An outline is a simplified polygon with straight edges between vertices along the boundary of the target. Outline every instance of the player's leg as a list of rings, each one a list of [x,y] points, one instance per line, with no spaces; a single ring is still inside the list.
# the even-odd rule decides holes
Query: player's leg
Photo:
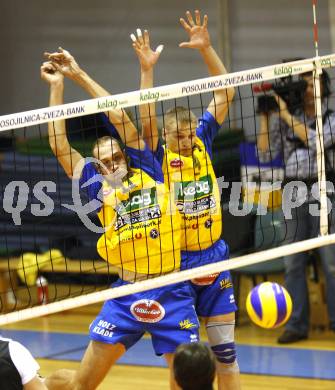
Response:
[[[75,378],[75,382],[77,385],[76,390],[92,390],[97,388],[104,378],[110,369],[125,352],[126,350],[125,346],[120,343],[114,344],[107,344],[95,341],[91,341],[86,351],[78,371],[76,373]]]
[[[144,332],[141,325],[135,320],[130,311],[130,306],[134,299],[133,295],[113,299],[105,302],[100,312],[91,324],[89,331],[91,341],[86,351],[78,371],[73,372],[62,370],[52,377],[51,390],[92,390],[97,388],[111,367],[124,353],[129,348],[137,342],[142,336]],[[61,388],[61,382],[65,384]],[[124,282],[118,281],[119,285]]]
[[[164,310],[165,315],[161,320],[148,326],[148,330],[152,337],[152,342],[156,355],[164,355],[170,370],[170,389],[175,390],[179,389],[174,379],[173,366],[173,359],[176,348],[181,344],[199,341],[199,322],[195,310],[195,304],[189,284],[186,282],[182,282],[174,285],[156,289],[157,293],[155,299]]]
[[[223,272],[218,277],[216,281],[211,285],[202,288],[198,296],[197,312],[204,320],[209,344],[217,359],[217,368],[218,386],[219,390],[240,390],[240,373],[237,358],[235,342],[235,314],[236,308],[230,276],[230,272]]]
[[[209,317],[204,317],[205,324],[209,342],[211,348],[215,354],[217,359],[217,370],[218,386],[219,390],[223,389],[228,390],[240,390],[240,373],[237,359],[234,334],[235,324],[235,312],[231,312],[231,313]]]
[[[225,271],[218,274],[211,275],[207,277],[193,280],[190,283],[197,300],[196,310],[198,315],[204,318],[209,343],[217,359],[217,371],[219,390],[223,389],[228,390],[236,390],[240,389],[240,376],[236,353],[234,336],[235,322],[235,312],[237,308],[235,301],[233,287],[230,272]],[[205,256],[205,261],[212,263],[229,258],[229,249],[224,241],[220,240],[210,248],[204,251],[199,259],[193,259],[201,266]]]
[[[119,343],[114,345],[95,341],[91,341],[86,350],[85,354],[77,371],[69,370],[59,370],[54,373],[45,380],[45,383],[49,390],[95,390],[104,378],[114,363],[123,355],[126,350],[124,346]]]

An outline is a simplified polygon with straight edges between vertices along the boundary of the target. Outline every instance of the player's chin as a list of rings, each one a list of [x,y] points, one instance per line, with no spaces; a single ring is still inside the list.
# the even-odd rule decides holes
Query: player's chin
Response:
[[[180,149],[180,153],[179,154],[183,156],[188,157],[192,155],[192,148],[183,148],[185,149]]]

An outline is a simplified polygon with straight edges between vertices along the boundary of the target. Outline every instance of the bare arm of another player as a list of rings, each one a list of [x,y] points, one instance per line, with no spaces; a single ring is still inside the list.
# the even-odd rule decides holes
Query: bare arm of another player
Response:
[[[74,149],[69,144],[66,132],[65,119],[48,122],[48,133],[50,146],[53,152],[69,177],[73,178],[74,169],[77,168],[80,173],[81,169],[84,164],[84,158]],[[41,67],[41,78],[50,85],[50,96],[49,105],[52,106],[63,104],[63,89],[64,91],[63,75],[58,71],[55,68],[50,62],[45,62]],[[77,166],[77,164],[82,164],[82,166]]]
[[[96,98],[110,96],[111,94],[90,77],[78,64],[74,57],[66,50],[59,48],[59,52],[51,53],[44,53],[51,60],[54,65],[62,74],[70,79],[83,88],[91,97]],[[144,142],[139,138],[137,130],[127,114],[123,109],[111,109],[104,113],[106,113],[110,121],[115,127],[122,140],[127,146],[139,149],[144,149]]]
[[[179,47],[198,49],[208,69],[210,76],[216,76],[226,74],[227,72],[221,60],[214,49],[211,44],[210,37],[207,27],[208,18],[205,14],[202,23],[200,13],[197,9],[195,12],[195,22],[190,11],[186,11],[187,22],[181,17],[180,22],[189,36],[189,41],[180,43]],[[233,99],[235,93],[234,88],[230,88],[226,89],[218,90],[214,93],[214,98],[210,103],[207,110],[214,116],[219,124],[223,122],[227,114],[229,105]]]
[[[130,35],[133,42],[132,45],[137,55],[140,65],[140,88],[144,89],[153,88],[153,69],[163,49],[163,45],[159,45],[154,52],[150,46],[150,40],[148,31],[144,30],[143,36],[140,29],[137,29],[137,38],[134,33]],[[142,135],[144,140],[151,150],[155,151],[157,148],[159,137],[155,107],[155,103],[148,104],[143,104],[139,106],[142,126]]]

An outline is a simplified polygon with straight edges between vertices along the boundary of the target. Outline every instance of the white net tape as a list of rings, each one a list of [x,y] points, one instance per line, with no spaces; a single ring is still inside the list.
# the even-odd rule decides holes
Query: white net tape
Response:
[[[335,54],[319,57],[258,68],[246,71],[237,72],[215,77],[211,77],[143,90],[119,94],[101,98],[93,99],[72,103],[7,115],[0,117],[0,131],[9,130],[46,123],[55,120],[64,119],[87,115],[95,113],[103,112],[109,109],[120,109],[139,105],[147,103],[151,103],[204,93],[230,87],[236,87],[269,80],[281,78],[290,75],[294,75],[312,71],[316,68],[314,64],[319,64],[323,68],[335,66]]]

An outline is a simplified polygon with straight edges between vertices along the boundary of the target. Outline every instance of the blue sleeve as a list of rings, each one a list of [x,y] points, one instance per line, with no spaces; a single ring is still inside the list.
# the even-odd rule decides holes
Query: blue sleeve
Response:
[[[220,126],[216,120],[212,115],[212,114],[207,111],[206,111],[203,116],[199,119],[199,124],[196,130],[196,135],[201,139],[205,146],[207,152],[210,156],[212,159],[212,147],[213,141],[219,130],[221,126]]]
[[[110,121],[107,115],[103,113],[102,112],[101,117],[102,121],[105,127],[109,133],[111,137],[120,141],[121,141],[120,135],[119,134],[115,127]]]
[[[99,175],[99,174],[96,168],[92,162],[88,162],[90,163],[86,163],[82,171],[82,174],[79,181],[79,185],[81,189],[88,197],[90,201],[96,199],[94,200],[99,200],[98,196],[100,189],[101,191],[102,184],[101,180],[98,179],[93,181],[92,183],[82,188],[82,187],[88,180],[92,179],[95,175]]]
[[[164,182],[164,177],[161,164],[159,163],[152,152],[146,144],[144,150],[136,149],[126,146],[125,151],[130,160],[130,167],[140,169],[147,173],[151,178],[158,182]]]
[[[165,152],[163,146],[160,139],[159,141],[158,141],[158,142],[156,151],[153,152],[156,159],[161,166],[163,165],[163,161]]]

